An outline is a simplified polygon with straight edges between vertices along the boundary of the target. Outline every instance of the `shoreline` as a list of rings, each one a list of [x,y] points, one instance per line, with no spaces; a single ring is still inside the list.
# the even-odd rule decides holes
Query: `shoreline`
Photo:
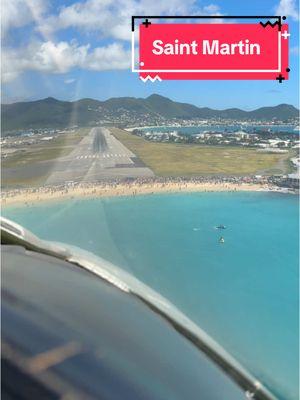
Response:
[[[1,199],[1,207],[15,205],[28,206],[36,203],[72,199],[97,198],[120,197],[169,193],[183,193],[206,192],[241,192],[245,191],[252,192],[266,192],[273,191],[283,193],[277,187],[266,184],[252,183],[237,183],[225,182],[221,183],[217,182],[170,182],[164,183],[157,182],[153,183],[136,183],[126,184],[122,183],[114,184],[87,184],[75,186],[57,187],[45,187],[6,192]]]
[[[207,124],[189,125],[179,125],[175,124],[175,125],[170,124],[166,125],[152,125],[142,126],[128,127],[124,128],[125,131],[130,132],[131,132],[136,129],[143,129],[141,130],[156,128],[187,128],[185,127],[190,128],[190,127],[195,128],[204,127],[219,126],[223,126],[223,124],[218,123],[214,124],[210,123],[205,123]],[[286,124],[256,124],[247,123],[242,125],[250,126],[275,127],[285,126],[289,126],[294,127],[293,131],[298,132],[300,131],[294,128],[298,128],[297,127],[297,125],[291,124],[292,125]]]

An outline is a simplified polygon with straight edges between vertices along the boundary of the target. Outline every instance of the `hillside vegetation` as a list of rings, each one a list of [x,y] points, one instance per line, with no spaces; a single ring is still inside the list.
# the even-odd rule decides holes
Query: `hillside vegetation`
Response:
[[[275,118],[282,120],[298,117],[298,110],[291,105],[283,104],[273,107],[265,107],[252,111],[246,111],[235,108],[223,110],[216,110],[205,107],[200,108],[190,104],[176,102],[159,95],[154,94],[144,99],[127,97],[113,98],[105,101],[101,101],[90,99],[83,99],[72,102],[58,100],[50,97],[42,100],[27,102],[22,102],[11,104],[4,104],[1,106],[2,116],[2,132],[24,129],[47,128],[60,128],[77,125],[80,126],[94,126],[103,121],[112,121],[116,118],[122,119],[123,115],[127,117],[126,121],[143,120],[143,117],[152,118],[183,118],[187,119],[196,118],[210,119],[211,118],[225,118],[241,120],[248,119],[271,120]]]

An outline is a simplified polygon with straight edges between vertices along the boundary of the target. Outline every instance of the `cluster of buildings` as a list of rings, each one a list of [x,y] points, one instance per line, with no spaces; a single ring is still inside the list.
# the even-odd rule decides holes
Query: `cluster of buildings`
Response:
[[[182,133],[176,130],[169,132],[160,131],[159,129],[150,131],[139,129],[135,129],[131,132],[136,135],[141,136],[150,141],[159,142],[169,142],[193,144],[231,146],[236,146],[253,147],[258,149],[258,151],[269,152],[278,152],[276,153],[286,152],[292,148],[298,149],[300,146],[300,138],[298,133],[256,131],[256,133],[249,133],[243,130],[229,133],[230,132],[223,132],[205,131],[195,134],[188,134]]]
[[[224,131],[228,131],[228,126],[237,125],[243,128],[243,130],[248,129],[251,127],[260,127],[264,130],[272,129],[272,127],[280,125],[290,125],[292,129],[299,124],[299,118],[292,118],[285,120],[278,119],[274,120],[241,119],[241,120],[229,118],[211,117],[209,119],[197,118],[166,118],[158,116],[153,116],[153,114],[144,114],[142,115],[137,113],[137,120],[132,112],[130,112],[131,117],[128,122],[128,112],[124,109],[118,116],[118,121],[128,128],[148,126],[171,126],[175,128],[178,127],[220,126],[224,127]],[[126,119],[128,123],[124,123]],[[109,122],[112,122],[111,118]],[[255,129],[250,130],[254,131]]]
[[[112,125],[121,127],[132,126],[132,124],[135,126],[155,125],[166,124],[166,119],[159,115],[153,115],[153,113],[142,113],[133,109],[130,110],[123,107],[121,107],[111,110],[105,107],[100,106],[95,110],[89,108],[90,111],[96,111],[101,113],[101,117],[98,121],[94,121],[94,124],[98,126],[107,125]]]
[[[212,115],[207,118],[193,117],[165,117],[152,111],[148,113],[143,109],[142,111],[136,104],[132,104],[132,108],[129,103],[126,107],[115,107],[111,108],[97,105],[95,108],[89,106],[87,110],[99,113],[99,119],[95,118],[93,122],[94,125],[112,124],[124,128],[128,128],[148,126],[172,126],[176,127],[193,126],[220,125],[224,126],[225,131],[227,126],[234,124],[238,124],[242,126],[253,125],[260,126],[267,126],[271,127],[280,124],[288,124],[295,125],[300,121],[296,118],[291,118],[284,120],[277,118],[273,120],[239,119],[239,120],[230,118],[218,117],[213,116],[214,111],[211,110]]]
[[[0,138],[1,154],[1,159],[6,159],[12,156],[22,152],[26,152],[29,146],[50,142],[57,137],[62,134],[75,131],[74,127],[65,130],[53,129],[36,129],[20,131],[15,134],[11,136],[3,136]]]

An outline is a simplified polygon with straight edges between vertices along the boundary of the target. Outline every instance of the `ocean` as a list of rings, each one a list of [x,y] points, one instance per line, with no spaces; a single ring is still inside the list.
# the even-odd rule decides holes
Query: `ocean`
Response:
[[[295,130],[295,126],[291,125],[281,124],[283,125],[261,125],[245,124],[219,125],[215,125],[187,126],[182,127],[172,126],[141,128],[139,128],[146,132],[164,132],[164,133],[177,131],[176,132],[186,135],[193,135],[206,132],[218,132],[226,134],[226,133],[231,134],[229,133],[240,131],[242,130],[250,133],[254,133],[261,130],[269,131],[273,133],[280,132],[288,133],[299,134],[299,130]]]
[[[281,399],[298,400],[298,242],[298,196],[274,193],[223,193],[201,193],[150,195],[53,202],[26,207],[4,208],[3,215],[21,224],[42,238],[76,245],[92,252],[122,267],[165,296],[217,341]],[[214,227],[223,223],[227,228],[221,231]],[[221,234],[225,241],[222,245],[219,241]]]

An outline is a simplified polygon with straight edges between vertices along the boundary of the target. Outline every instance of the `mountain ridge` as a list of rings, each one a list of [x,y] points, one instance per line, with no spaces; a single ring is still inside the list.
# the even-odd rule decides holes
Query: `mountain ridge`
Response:
[[[24,129],[51,128],[59,128],[75,125],[81,126],[88,125],[92,125],[102,120],[107,120],[116,118],[123,119],[125,123],[133,122],[140,119],[146,118],[151,120],[151,118],[166,119],[176,118],[183,119],[204,118],[202,119],[221,118],[244,120],[248,119],[269,121],[273,119],[284,120],[295,118],[299,115],[299,110],[293,106],[285,103],[274,106],[261,107],[251,111],[247,111],[237,108],[231,108],[220,110],[214,109],[207,107],[200,107],[187,103],[176,102],[166,97],[157,94],[153,94],[145,98],[125,97],[118,97],[112,98],[102,101],[89,98],[85,98],[74,101],[64,101],[49,97],[43,99],[26,102],[19,102],[1,105],[2,132]]]

